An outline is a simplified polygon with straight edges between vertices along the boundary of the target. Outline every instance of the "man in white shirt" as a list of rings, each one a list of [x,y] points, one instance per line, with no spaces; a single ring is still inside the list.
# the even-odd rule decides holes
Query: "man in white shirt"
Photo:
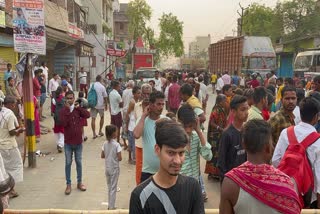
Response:
[[[49,70],[47,66],[46,62],[42,62],[40,69],[42,69],[42,73],[44,74],[46,82],[45,81],[45,86],[47,90],[48,84],[48,76]]]
[[[126,116],[130,101],[133,99],[133,95],[132,90],[134,86],[134,82],[133,80],[129,80],[126,86],[126,89],[123,91],[122,96],[123,103],[122,116],[123,119],[122,124],[122,130],[121,137],[123,140],[124,145],[124,149],[126,149],[127,148],[126,139],[128,139],[128,135],[126,128],[127,127],[126,120]]]
[[[19,128],[19,124],[17,119],[12,110],[14,109],[17,104],[16,98],[12,96],[6,96],[4,100],[4,105],[1,109],[0,114],[0,153],[3,159],[6,172],[10,174],[14,179],[15,183],[22,182],[23,180],[23,165],[21,156],[16,139],[16,137],[26,129],[22,128]],[[17,197],[18,195],[13,189],[10,194],[10,197]]]
[[[84,67],[81,67],[80,70],[79,75],[80,91],[83,91],[85,95],[86,100],[87,98],[88,91],[87,82],[87,73],[88,72],[84,71]]]
[[[158,91],[162,91],[162,83],[160,78],[159,77],[159,71],[156,71],[155,74],[155,78],[154,82],[155,80],[155,84],[154,88]]]
[[[59,75],[55,73],[54,75],[53,73],[53,77],[50,79],[49,84],[48,91],[51,96],[51,98],[55,98],[55,92],[57,89],[59,85]]]
[[[226,71],[222,77],[221,77],[225,85],[227,84],[231,84],[231,77],[228,73],[228,71]]]
[[[198,78],[199,83],[200,85],[200,89],[202,96],[202,107],[204,111],[205,113],[206,111],[206,110],[208,98],[209,97],[207,87],[203,82],[204,79],[202,75],[201,74]]]
[[[222,91],[223,86],[225,85],[223,80],[220,73],[219,75],[218,73],[218,78],[217,82],[216,89],[217,94],[220,94]]]
[[[91,123],[91,127],[93,132],[93,139],[96,139],[98,136],[96,133],[96,119],[99,112],[100,118],[99,136],[102,136],[103,136],[102,130],[104,123],[104,111],[108,109],[107,106],[108,101],[107,99],[108,95],[106,91],[106,89],[102,84],[102,78],[99,74],[96,78],[96,82],[92,84],[91,88],[92,87],[94,87],[95,90],[97,95],[97,103],[95,107],[93,108],[91,108],[90,113],[92,119]]]
[[[301,101],[300,106],[301,122],[294,127],[294,133],[298,142],[301,143],[307,136],[313,132],[317,132],[314,126],[318,120],[318,112],[320,111],[320,107],[319,103],[315,98],[311,97],[307,97]],[[320,138],[307,148],[307,155],[313,172],[314,178],[314,184],[315,184],[311,200],[311,208],[320,208]],[[286,151],[289,144],[287,129],[284,129],[281,133],[273,155],[272,160],[272,164],[277,168]]]
[[[110,92],[109,97],[110,106],[111,120],[111,124],[115,125],[118,129],[117,136],[117,142],[120,142],[120,131],[122,124],[122,120],[121,109],[123,106],[123,102],[121,97],[119,93],[120,87],[120,82],[118,81],[113,81],[112,84],[113,90]]]

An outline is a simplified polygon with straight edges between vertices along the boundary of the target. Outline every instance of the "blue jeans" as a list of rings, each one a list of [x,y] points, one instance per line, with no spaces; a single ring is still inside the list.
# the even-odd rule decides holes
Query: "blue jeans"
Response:
[[[75,154],[75,158],[77,174],[77,180],[78,184],[82,183],[82,148],[83,148],[82,144],[75,145],[69,144],[65,144],[64,148],[65,154],[65,169],[66,181],[67,185],[71,184],[71,168],[73,156],[73,152]]]

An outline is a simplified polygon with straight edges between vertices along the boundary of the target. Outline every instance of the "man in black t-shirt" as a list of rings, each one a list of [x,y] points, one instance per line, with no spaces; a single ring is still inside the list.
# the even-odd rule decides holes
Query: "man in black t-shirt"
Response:
[[[155,154],[159,157],[160,163],[159,169],[157,173],[135,188],[131,194],[130,203],[129,214],[204,214],[204,206],[199,183],[193,178],[184,176],[179,174],[185,158],[185,152],[188,141],[188,137],[182,126],[175,122],[168,119],[160,119],[156,124],[155,139],[156,137]]]
[[[221,175],[221,182],[225,174],[232,169],[240,165],[246,161],[246,154],[244,149],[242,146],[241,130],[243,125],[246,121],[248,117],[248,112],[249,106],[246,97],[239,95],[235,95],[230,102],[230,106],[231,112],[234,117],[234,119],[230,125],[222,134],[220,141],[218,160],[218,165]]]

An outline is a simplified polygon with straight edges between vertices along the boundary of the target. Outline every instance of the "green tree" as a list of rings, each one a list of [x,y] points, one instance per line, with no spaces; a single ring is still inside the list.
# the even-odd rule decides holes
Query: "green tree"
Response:
[[[274,40],[279,38],[280,36],[283,28],[282,27],[281,20],[273,10],[273,9],[264,5],[259,5],[261,4],[254,3],[245,11],[243,19],[243,31],[245,35],[254,36],[268,36],[272,38]]]
[[[290,0],[292,1],[287,1],[280,3],[278,3],[276,8],[277,12],[282,14],[284,32],[285,32],[284,39],[291,39],[298,38],[319,33],[320,29],[320,11],[319,4],[317,0]]]
[[[163,14],[159,21],[160,34],[156,47],[159,51],[161,55],[166,57],[171,56],[179,57],[183,55],[184,53],[184,46],[182,38],[183,34],[183,22],[179,21],[178,18],[171,13],[167,14]]]

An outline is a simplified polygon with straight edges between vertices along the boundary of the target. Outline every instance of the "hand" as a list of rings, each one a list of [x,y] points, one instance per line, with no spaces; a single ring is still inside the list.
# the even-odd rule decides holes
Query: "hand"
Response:
[[[194,128],[193,126],[194,130],[198,133],[199,132],[201,132],[200,123],[200,121],[198,117],[196,117],[196,121],[194,123]]]
[[[143,112],[142,116],[146,118],[149,114],[150,112],[149,106],[146,106],[143,111]]]

